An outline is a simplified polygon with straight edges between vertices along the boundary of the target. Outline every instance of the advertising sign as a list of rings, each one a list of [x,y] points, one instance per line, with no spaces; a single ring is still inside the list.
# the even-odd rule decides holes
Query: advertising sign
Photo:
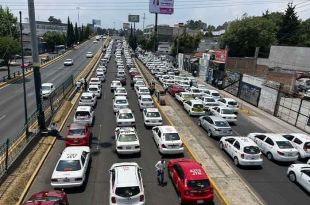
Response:
[[[226,63],[227,55],[227,51],[224,49],[219,49],[221,50],[216,50],[215,53],[215,58],[214,62],[219,63]]]
[[[139,22],[139,15],[128,15],[128,21],[130,22],[134,22],[135,23]]]
[[[101,20],[93,19],[92,22],[93,25],[101,25]]]
[[[128,23],[123,23],[123,28],[124,30],[128,30],[130,28],[130,24]]]
[[[174,0],[150,0],[149,3],[149,9],[150,13],[167,14],[173,14],[174,12]]]

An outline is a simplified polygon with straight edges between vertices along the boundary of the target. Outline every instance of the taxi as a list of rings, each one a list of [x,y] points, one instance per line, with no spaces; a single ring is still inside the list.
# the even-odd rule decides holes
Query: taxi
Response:
[[[191,116],[201,116],[205,115],[205,112],[203,104],[201,100],[188,100],[190,101],[185,101],[183,104],[185,111]]]
[[[138,97],[142,95],[150,95],[150,92],[148,88],[144,86],[139,86],[137,87],[136,88],[136,93]]]
[[[146,127],[151,126],[159,126],[163,124],[163,120],[161,115],[158,109],[159,108],[147,108],[143,110],[143,114],[144,124]]]
[[[32,195],[28,200],[23,203],[23,205],[40,205],[69,205],[67,195],[65,192],[57,190],[53,190],[49,191],[43,191],[33,194]]]
[[[95,94],[93,93],[88,92],[84,92],[84,94],[83,92],[79,101],[79,105],[82,106],[84,105],[89,106],[95,107],[97,102],[97,98]]]
[[[220,145],[220,149],[225,150],[228,154],[233,160],[235,165],[238,166],[262,166],[263,162],[262,155],[259,148],[254,141],[253,142],[250,138],[238,136],[231,136],[227,137],[221,137],[219,145]]]
[[[120,81],[112,81],[110,87],[112,93],[117,87],[122,87],[122,85]]]
[[[117,87],[114,91],[114,97],[117,96],[126,96],[127,98],[127,93],[126,88],[122,87]]]
[[[188,101],[195,98],[193,97],[192,93],[188,92],[178,92],[180,93],[176,93],[175,96],[176,100],[182,104],[186,101]]]
[[[73,122],[76,123],[90,125],[90,126],[93,125],[94,117],[94,111],[92,107],[90,106],[78,106],[74,115]]]
[[[71,123],[73,124],[71,124],[67,126],[66,137],[66,146],[90,146],[91,135],[92,135],[90,128],[88,126],[79,124]]]
[[[62,153],[62,154],[56,165],[51,178],[51,186],[55,188],[69,188],[78,187],[82,186],[85,182],[89,163],[90,159],[90,148],[87,146],[77,146],[73,147],[66,147]]]
[[[129,106],[128,100],[127,100],[126,96],[116,96],[113,100],[113,111],[116,112],[120,109],[128,108]]]
[[[117,113],[116,114],[116,125],[119,127],[129,127],[136,126],[135,119],[134,115],[131,109],[127,108],[123,109],[119,109]]]
[[[237,116],[238,115],[234,114],[234,110],[230,108],[223,106],[217,106],[219,107],[214,107],[209,110],[209,113],[215,116],[221,117],[227,121],[228,122],[236,122],[237,120]]]
[[[115,130],[116,150],[117,153],[120,154],[134,154],[139,153],[141,152],[139,140],[137,133],[134,127],[117,127]]]
[[[180,158],[181,159],[176,159],[168,161],[168,171],[173,184],[176,188],[179,199],[182,205],[185,203],[190,204],[206,204],[212,202],[214,198],[213,189],[207,174],[203,169],[202,165],[192,159]]]
[[[142,110],[146,108],[150,108],[154,107],[153,99],[152,99],[151,95],[147,94],[149,95],[140,95],[138,98],[138,102],[140,110]]]

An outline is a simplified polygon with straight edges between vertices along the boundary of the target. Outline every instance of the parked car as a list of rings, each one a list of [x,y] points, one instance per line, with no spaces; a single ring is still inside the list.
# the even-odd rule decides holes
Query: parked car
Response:
[[[233,133],[232,129],[226,120],[221,117],[215,116],[201,116],[198,120],[198,125],[202,127],[207,131],[207,134],[210,138],[211,136],[215,137],[231,136]]]
[[[288,169],[287,171],[287,175],[290,181],[296,183],[297,183],[303,187],[309,194],[310,192],[310,164],[291,164]]]
[[[290,141],[293,146],[298,150],[299,158],[301,159],[310,158],[310,136],[305,134],[299,133],[291,133],[287,134],[282,134],[283,137]]]
[[[92,136],[90,128],[88,126],[80,124],[73,123],[67,126],[66,137],[66,146],[90,146],[91,136]]]

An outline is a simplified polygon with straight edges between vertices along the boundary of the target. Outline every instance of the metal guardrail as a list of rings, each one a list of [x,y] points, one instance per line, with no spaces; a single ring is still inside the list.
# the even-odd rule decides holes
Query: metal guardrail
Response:
[[[16,136],[11,138],[7,138],[0,146],[0,180],[6,174],[11,167],[15,161],[24,151],[32,140],[36,138],[41,136],[38,130],[37,115],[37,111],[29,117],[27,125],[25,123],[24,127],[20,130]],[[74,86],[73,76],[71,75],[59,86],[55,90],[49,98],[43,102],[43,107],[45,115],[45,120],[47,123],[51,121],[52,118],[56,112],[60,107],[62,103],[66,98],[71,90]],[[28,134],[26,136],[26,132],[28,126],[29,130]]]

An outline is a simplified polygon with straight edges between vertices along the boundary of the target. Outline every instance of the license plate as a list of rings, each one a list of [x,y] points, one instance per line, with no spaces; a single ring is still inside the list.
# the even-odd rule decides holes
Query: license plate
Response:
[[[126,149],[131,149],[131,146],[126,146]]]
[[[223,131],[224,134],[229,133],[227,131]]]
[[[67,178],[66,178],[62,181],[67,182],[71,181]]]
[[[204,202],[204,200],[197,200],[197,204],[203,204]]]
[[[290,153],[286,154],[289,156],[293,156],[294,155]]]

